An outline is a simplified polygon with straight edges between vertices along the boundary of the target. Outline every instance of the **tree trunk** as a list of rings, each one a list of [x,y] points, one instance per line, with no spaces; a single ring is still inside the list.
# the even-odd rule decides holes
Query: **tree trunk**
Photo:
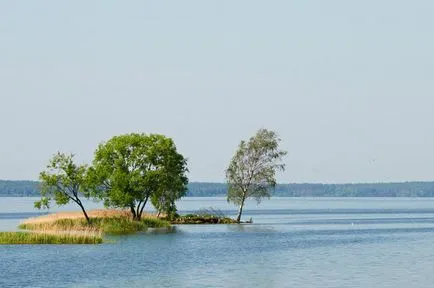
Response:
[[[236,221],[238,223],[242,222],[241,221],[241,217],[243,209],[244,204],[246,197],[246,191],[245,193],[244,191],[243,196],[239,209],[238,215]]]
[[[244,199],[240,205],[238,215],[236,221],[238,223],[242,222],[241,221],[241,217],[243,209],[244,201]]]
[[[241,204],[239,208],[238,216],[237,217],[236,222],[239,223],[240,223],[241,219],[242,212],[243,208],[243,204]]]
[[[137,216],[138,220],[141,220],[141,217],[145,206],[148,200],[149,196],[147,196],[143,204],[142,205],[141,209],[137,211],[139,213],[137,213],[138,215]]]
[[[131,204],[130,208],[130,212],[131,210],[133,220],[136,220],[137,215],[133,204],[132,206]]]
[[[80,207],[85,217],[88,224],[92,223],[91,222],[90,218],[88,216],[87,212],[86,212],[84,207],[80,201],[78,204]]]

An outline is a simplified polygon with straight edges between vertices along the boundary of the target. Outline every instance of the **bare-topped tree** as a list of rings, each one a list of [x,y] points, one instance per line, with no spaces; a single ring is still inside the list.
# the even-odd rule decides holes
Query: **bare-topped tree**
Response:
[[[242,140],[226,171],[226,178],[228,185],[228,193],[227,198],[228,202],[232,202],[240,206],[236,221],[240,222],[244,204],[247,198],[255,198],[258,204],[261,202],[262,198],[270,198],[271,194],[271,190],[275,188],[276,182],[275,175],[277,171],[284,171],[286,165],[282,163],[283,156],[288,152],[279,149],[279,144],[280,140],[275,132],[264,129],[260,129],[255,136],[250,138],[248,142]]]

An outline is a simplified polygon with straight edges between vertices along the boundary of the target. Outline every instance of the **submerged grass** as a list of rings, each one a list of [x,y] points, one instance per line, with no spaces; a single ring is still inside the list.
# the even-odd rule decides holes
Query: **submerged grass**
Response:
[[[0,244],[99,244],[103,242],[102,236],[98,234],[86,234],[64,233],[30,232],[0,232]]]

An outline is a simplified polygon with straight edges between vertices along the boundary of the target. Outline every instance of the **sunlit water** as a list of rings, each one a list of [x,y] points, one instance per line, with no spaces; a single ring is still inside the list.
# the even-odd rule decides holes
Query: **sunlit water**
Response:
[[[236,225],[177,225],[173,233],[147,233],[110,238],[114,243],[98,245],[0,245],[0,287],[364,287],[434,287],[434,199],[416,198],[274,198],[257,205],[253,202],[247,203],[244,219],[253,218],[254,224]],[[0,198],[0,231],[14,231],[21,220],[39,214],[32,208],[33,198]],[[178,204],[179,210],[186,212],[208,207],[218,208],[230,215],[235,215],[235,209],[222,198],[187,198]],[[101,204],[86,202],[88,208],[99,208]],[[72,210],[73,205],[63,209]]]

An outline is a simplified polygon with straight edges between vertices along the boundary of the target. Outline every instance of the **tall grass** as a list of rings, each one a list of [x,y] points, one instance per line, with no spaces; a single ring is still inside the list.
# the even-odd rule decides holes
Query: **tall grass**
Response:
[[[100,232],[99,227],[95,226],[89,225],[85,219],[71,219],[65,218],[67,219],[56,219],[52,221],[46,221],[42,222],[38,221],[26,221],[20,224],[18,228],[28,230],[47,231],[85,231],[94,230]]]
[[[60,213],[34,218],[29,219],[19,225],[19,229],[42,231],[85,231],[109,234],[129,234],[141,231],[145,231],[150,228],[170,227],[170,222],[157,218],[154,216],[147,215],[140,221],[135,221],[131,219],[130,215],[123,210],[98,210],[89,212],[91,223],[89,224],[81,215],[73,213]]]
[[[131,234],[135,233],[139,231],[146,231],[148,227],[142,222],[138,221],[134,221],[130,218],[122,217],[112,217],[108,218],[97,218],[93,219],[93,225],[99,225],[104,233],[111,234],[119,234],[117,235],[126,234]]]
[[[103,242],[102,236],[99,234],[84,234],[68,233],[64,233],[30,232],[0,232],[0,244],[99,244]]]
[[[157,218],[155,215],[145,214],[140,222],[132,220],[128,211],[124,210],[93,210],[88,213],[91,220],[90,224],[85,220],[81,212],[61,212],[28,219],[19,225],[19,229],[32,230],[32,232],[0,232],[0,244],[96,244],[103,243],[103,234],[128,234],[135,233],[139,231],[145,231],[149,228],[171,227],[170,222]]]
[[[170,227],[171,225],[171,223],[169,221],[157,218],[149,217],[145,217],[140,221],[150,228],[163,228]]]

